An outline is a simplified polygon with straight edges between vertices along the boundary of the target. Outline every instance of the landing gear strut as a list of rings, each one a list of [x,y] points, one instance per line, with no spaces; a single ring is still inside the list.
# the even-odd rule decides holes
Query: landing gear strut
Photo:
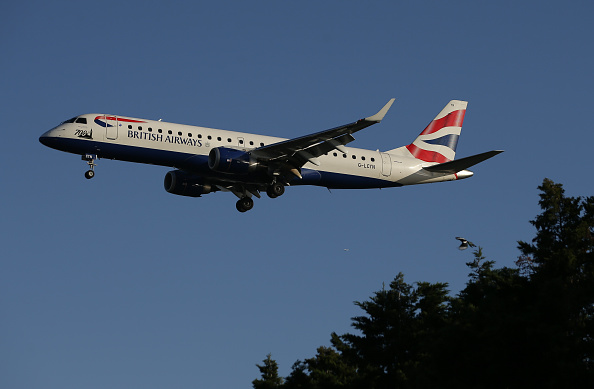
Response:
[[[244,212],[251,210],[253,208],[254,202],[250,197],[243,197],[238,200],[236,204],[236,207],[238,211],[243,213]]]
[[[89,166],[89,170],[85,173],[85,178],[90,179],[94,177],[95,176],[94,169],[96,165],[94,162],[97,157],[98,156],[94,155],[86,154],[87,155],[83,155],[81,159],[85,161],[86,161]]]

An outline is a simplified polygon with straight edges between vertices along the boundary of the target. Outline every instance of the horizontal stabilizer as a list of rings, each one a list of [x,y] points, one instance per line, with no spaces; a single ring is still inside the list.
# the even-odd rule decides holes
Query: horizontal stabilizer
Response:
[[[503,150],[494,150],[491,151],[472,156],[467,157],[439,164],[426,167],[424,169],[431,172],[448,173],[453,174],[466,169],[477,164],[486,160],[494,156],[503,152]]]

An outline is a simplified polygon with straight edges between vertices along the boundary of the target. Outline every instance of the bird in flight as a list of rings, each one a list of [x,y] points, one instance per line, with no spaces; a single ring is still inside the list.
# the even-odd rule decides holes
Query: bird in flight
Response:
[[[459,247],[459,250],[464,250],[468,248],[469,246],[472,247],[476,247],[476,245],[469,241],[464,238],[460,237],[456,237],[455,239],[459,240],[461,243]]]

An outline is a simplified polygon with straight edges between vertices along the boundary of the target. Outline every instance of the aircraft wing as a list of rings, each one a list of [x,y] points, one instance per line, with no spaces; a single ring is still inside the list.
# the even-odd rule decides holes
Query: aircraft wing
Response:
[[[433,172],[445,173],[449,173],[453,174],[459,172],[477,164],[486,160],[494,156],[503,152],[503,150],[495,150],[487,152],[447,162],[426,167],[422,169]]]
[[[273,161],[286,162],[290,161],[294,164],[301,166],[308,162],[319,165],[316,158],[334,149],[347,153],[343,146],[354,140],[352,134],[374,124],[381,122],[381,121],[395,100],[393,97],[377,114],[357,121],[352,123],[316,133],[276,143],[255,149],[251,151],[251,155],[256,158],[263,161]]]

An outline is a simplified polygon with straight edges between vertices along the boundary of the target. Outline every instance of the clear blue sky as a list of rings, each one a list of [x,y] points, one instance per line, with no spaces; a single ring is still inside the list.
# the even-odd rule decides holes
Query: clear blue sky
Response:
[[[512,266],[518,255],[516,240],[530,240],[535,235],[529,221],[539,213],[537,187],[546,176],[564,185],[568,195],[592,195],[592,121],[594,52],[592,48],[594,7],[590,1],[454,2],[334,1],[314,2],[248,1],[190,2],[163,1],[13,1],[0,6],[0,110],[3,126],[0,154],[2,213],[0,220],[0,388],[248,388],[259,373],[255,365],[271,352],[285,376],[295,360],[313,357],[316,347],[329,344],[330,332],[350,332],[350,318],[361,313],[352,302],[366,299],[403,271],[406,281],[448,282],[453,295],[465,286],[472,252],[459,252],[454,236],[462,235],[484,247],[485,255],[499,266]],[[398,99],[383,122],[357,134],[353,147],[389,149],[410,143],[451,98],[470,101],[457,152],[460,157],[500,148],[507,152],[473,168],[475,177],[463,181],[384,190],[334,191],[312,187],[289,188],[283,198],[257,200],[252,212],[237,213],[233,194],[219,193],[197,199],[168,195],[161,184],[168,168],[100,160],[93,181],[84,180],[85,163],[77,156],[49,149],[37,142],[40,134],[64,120],[81,113],[101,112],[292,138],[337,126],[377,112],[392,96]]]

